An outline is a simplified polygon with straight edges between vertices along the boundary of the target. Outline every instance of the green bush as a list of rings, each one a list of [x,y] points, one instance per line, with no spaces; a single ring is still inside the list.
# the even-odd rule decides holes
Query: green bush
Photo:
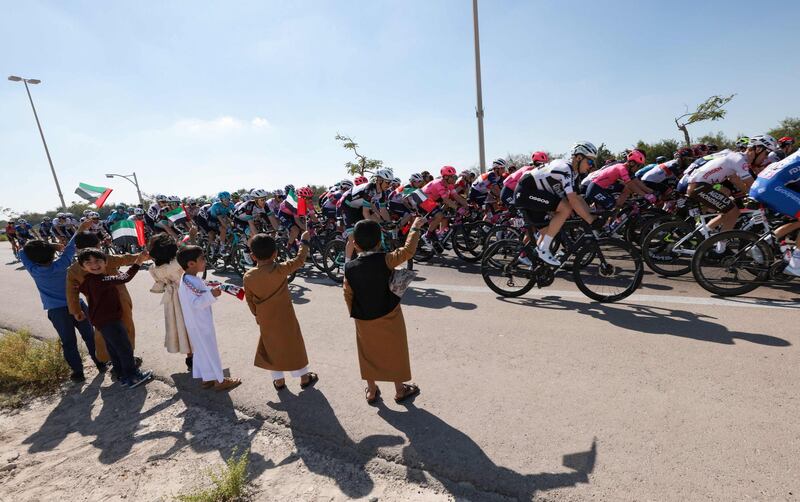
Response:
[[[28,396],[41,395],[56,390],[70,376],[70,369],[63,357],[60,342],[56,340],[38,340],[26,332],[9,332],[0,336],[0,392],[7,394],[4,404],[10,406],[21,403],[21,397]]]
[[[224,468],[218,473],[210,472],[212,484],[210,488],[198,490],[189,494],[178,496],[177,500],[181,502],[232,502],[244,500],[248,497],[247,475],[249,460],[249,450],[243,452],[240,456],[236,457],[236,449],[234,449]]]

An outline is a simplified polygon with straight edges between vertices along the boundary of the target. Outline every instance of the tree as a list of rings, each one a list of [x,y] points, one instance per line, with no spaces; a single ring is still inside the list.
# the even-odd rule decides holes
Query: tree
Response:
[[[716,121],[724,118],[727,112],[724,108],[733,98],[735,94],[728,96],[723,96],[715,95],[710,97],[704,102],[697,106],[694,112],[687,112],[674,119],[677,128],[683,132],[686,146],[691,146],[691,140],[687,126],[691,124],[707,120]]]
[[[602,142],[598,148],[598,153],[596,158],[594,164],[596,168],[602,168],[607,160],[617,157],[606,147],[606,145]]]
[[[671,159],[679,146],[678,141],[670,139],[665,139],[651,144],[640,140],[636,143],[635,148],[646,153],[647,158],[652,162],[659,156],[663,156]]]
[[[787,136],[794,138],[796,143],[800,138],[800,118],[796,117],[788,117],[783,119],[777,128],[769,130],[768,133],[776,139]]]
[[[719,131],[715,134],[707,134],[697,139],[697,142],[701,144],[712,145],[717,145],[720,150],[725,149],[736,149],[735,139],[728,138],[723,132]]]
[[[351,137],[337,133],[335,139],[342,142],[343,148],[352,151],[356,158],[356,162],[349,161],[345,164],[348,174],[353,175],[359,175],[363,176],[367,173],[372,173],[383,166],[383,160],[371,159],[359,152],[358,149],[359,145]]]

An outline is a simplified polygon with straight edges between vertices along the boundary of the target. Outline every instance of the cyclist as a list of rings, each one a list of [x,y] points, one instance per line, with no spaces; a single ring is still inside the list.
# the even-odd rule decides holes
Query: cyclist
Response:
[[[746,136],[742,136],[737,139],[735,143],[735,147],[737,151],[744,153],[746,151],[749,141],[749,137]]]
[[[634,149],[628,153],[625,162],[611,165],[591,173],[581,184],[586,187],[585,198],[588,203],[593,203],[599,208],[606,210],[621,208],[631,193],[644,196],[650,203],[655,203],[656,199],[652,194],[652,190],[646,186],[638,179],[630,176],[632,171],[642,167],[645,162],[645,157],[640,150]],[[615,198],[614,194],[621,189],[621,193]]]
[[[128,216],[127,208],[125,204],[120,203],[115,206],[115,211],[111,212],[107,218],[106,223],[109,228],[114,224],[118,222],[123,220],[127,220]]]
[[[762,135],[749,138],[748,148],[745,153],[731,152],[723,156],[714,158],[695,170],[689,177],[687,195],[701,204],[721,213],[708,222],[708,227],[713,228],[718,226],[724,231],[733,229],[740,212],[728,189],[721,186],[723,182],[728,181],[742,193],[748,193],[753,181],[753,177],[748,167],[761,165],[765,160],[770,152],[778,148],[774,138],[768,135]],[[725,247],[725,242],[720,242],[717,251],[721,253]]]
[[[383,168],[376,170],[371,182],[359,184],[356,177],[356,186],[342,197],[340,205],[343,217],[347,239],[345,250],[345,260],[349,261],[353,254],[354,244],[352,233],[353,228],[357,222],[366,219],[371,219],[377,222],[390,222],[391,218],[388,212],[385,194],[389,187],[394,175],[390,169]]]
[[[681,173],[683,173],[694,160],[692,148],[680,148],[675,154],[673,160],[666,161],[655,165],[655,168],[649,170],[639,177],[646,187],[652,190],[656,196],[664,196],[671,190],[670,181],[674,182]]]
[[[528,171],[541,167],[550,161],[546,152],[539,151],[533,153],[531,157],[531,164],[520,168],[505,178],[503,182],[503,187],[500,193],[500,200],[506,207],[513,208],[514,200],[514,191],[521,177]]]
[[[195,199],[191,197],[185,197],[183,200],[182,205],[187,217],[187,221],[193,221],[197,215],[199,211],[200,207]]]
[[[280,227],[279,222],[267,205],[268,191],[261,189],[254,189],[250,192],[251,200],[243,202],[237,205],[233,213],[233,221],[240,230],[249,230],[250,239],[260,232],[257,224],[258,219],[268,224],[277,231]]]
[[[486,217],[488,218],[492,210],[491,202],[499,199],[504,177],[507,172],[508,162],[502,158],[498,158],[493,161],[491,171],[478,176],[472,184],[469,191],[468,201],[480,207],[486,207]],[[489,197],[490,193],[492,197]]]
[[[390,214],[398,218],[398,225],[401,229],[404,228],[414,214],[411,206],[405,198],[423,186],[423,180],[421,175],[415,173],[410,176],[408,184],[399,186],[394,189],[389,196],[388,201],[388,210]]]
[[[475,181],[477,176],[476,172],[472,170],[467,169],[462,171],[456,181],[454,186],[456,193],[465,198],[467,197],[472,185]]]
[[[787,157],[790,153],[792,149],[794,142],[794,138],[787,136],[778,139],[778,149],[773,152],[772,151],[767,159],[771,162],[777,162]]]
[[[87,215],[86,219],[90,221],[91,223],[90,227],[86,230],[96,234],[101,241],[107,239],[111,239],[105,228],[102,221],[101,221],[99,213],[92,211]]]
[[[800,150],[790,155],[781,161],[770,165],[758,175],[749,192],[750,197],[766,205],[775,211],[796,220],[780,227],[774,231],[775,238],[779,239],[800,228]],[[800,276],[800,246],[796,238],[795,248],[788,266],[784,269],[784,273]]]
[[[153,202],[145,213],[145,222],[152,232],[156,234],[164,231],[161,227],[157,227],[157,223],[162,220],[162,213],[167,211],[168,204],[168,197],[162,194],[157,194],[155,197]]]
[[[288,247],[295,247],[297,239],[301,232],[306,230],[306,224],[303,218],[299,216],[297,207],[286,198],[280,205],[277,213],[278,219],[282,227],[289,232],[287,244]],[[307,209],[306,218],[316,221],[312,203],[313,191],[309,186],[299,188],[295,193],[299,202],[301,198],[307,201]],[[291,185],[287,185],[287,193],[291,192],[295,188]]]
[[[218,228],[220,241],[219,246],[219,252],[224,255],[227,236],[227,231],[230,224],[230,216],[235,207],[232,203],[232,194],[226,191],[218,192],[217,201],[210,205],[206,214],[206,218],[209,223],[214,223],[214,226]]]
[[[144,215],[145,213],[143,209],[138,207],[134,207],[133,210],[133,214],[131,214],[128,218],[129,221],[137,221],[144,220]]]
[[[323,216],[327,219],[336,219],[338,203],[347,191],[353,188],[353,182],[349,180],[345,179],[335,185],[334,189],[329,191],[320,198],[320,205]]]
[[[44,216],[42,220],[39,225],[38,232],[39,238],[44,241],[49,243],[54,239],[52,222],[50,217]]]
[[[597,148],[587,140],[575,144],[570,151],[570,158],[554,160],[539,169],[530,170],[522,176],[515,190],[514,205],[521,213],[529,229],[534,227],[541,228],[537,251],[540,258],[551,265],[560,266],[560,262],[550,251],[551,242],[573,211],[595,228],[602,228],[602,221],[592,214],[585,200],[574,191],[575,175],[588,172],[592,168],[598,152]],[[552,217],[548,224],[547,216],[552,213]]]
[[[440,203],[454,209],[460,207],[468,207],[469,202],[456,192],[454,186],[457,179],[457,173],[455,168],[451,166],[443,166],[440,170],[440,177],[424,185],[422,191],[426,199],[416,208],[429,220],[428,230],[422,239],[427,243],[441,252],[442,246],[439,242],[436,231],[444,220],[444,215]]]

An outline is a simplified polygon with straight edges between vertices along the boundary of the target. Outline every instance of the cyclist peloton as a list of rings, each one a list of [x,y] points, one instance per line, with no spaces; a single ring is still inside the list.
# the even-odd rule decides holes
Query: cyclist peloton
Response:
[[[503,180],[503,187],[500,193],[500,200],[507,208],[512,208],[514,203],[514,191],[522,176],[529,171],[541,167],[549,162],[549,158],[546,152],[538,151],[531,154],[531,164],[518,169]]]
[[[276,231],[280,228],[280,224],[267,204],[268,191],[261,189],[253,189],[250,193],[250,200],[241,203],[237,205],[233,213],[233,221],[242,232],[247,230],[250,238],[256,235],[260,231],[257,225],[257,221],[261,220],[265,229],[267,224]]]
[[[530,170],[522,176],[515,190],[514,205],[521,213],[528,229],[541,228],[536,250],[540,258],[547,263],[559,267],[561,262],[549,251],[552,241],[573,211],[596,229],[602,228],[603,221],[592,214],[585,200],[575,192],[575,174],[585,174],[592,168],[598,152],[596,147],[588,141],[575,143],[570,152],[570,159],[556,159],[538,169]],[[552,217],[548,222],[546,217],[552,213]]]
[[[38,231],[40,238],[44,241],[48,243],[55,240],[55,236],[53,232],[53,225],[50,217],[44,216],[39,226]]]
[[[365,219],[371,219],[379,223],[392,221],[387,207],[386,193],[394,176],[392,170],[383,167],[375,172],[372,181],[359,184],[359,179],[364,177],[356,178],[354,187],[342,197],[340,206],[344,222],[347,241],[345,248],[345,262],[349,261],[353,255],[354,249],[354,243],[352,231],[356,223]]]
[[[610,165],[602,168],[590,174],[582,183],[585,188],[585,198],[588,203],[593,203],[598,207],[604,210],[617,209],[621,208],[631,193],[644,196],[650,203],[655,203],[656,199],[652,194],[653,190],[645,185],[641,180],[631,176],[632,172],[642,167],[645,162],[645,156],[641,151],[634,149],[627,154],[625,162]],[[615,199],[614,194],[622,184],[623,187],[619,196]]]
[[[440,205],[445,205],[452,209],[456,209],[460,206],[465,208],[469,207],[469,202],[458,194],[455,190],[455,183],[457,179],[457,173],[455,168],[451,166],[443,166],[440,170],[441,176],[423,186],[422,191],[426,198],[417,209],[428,219],[428,230],[422,238],[427,244],[436,248],[440,253],[443,248],[436,233],[439,226],[444,220],[444,214]]]

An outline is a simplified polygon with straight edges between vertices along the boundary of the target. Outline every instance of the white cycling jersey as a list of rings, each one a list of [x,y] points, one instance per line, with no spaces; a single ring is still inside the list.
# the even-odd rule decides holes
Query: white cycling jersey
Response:
[[[527,185],[525,178],[533,179],[535,185],[538,190],[550,192],[563,198],[568,194],[574,192],[574,176],[571,164],[563,159],[555,159],[541,168],[532,170],[523,175],[520,181],[520,185]]]
[[[688,179],[689,183],[702,183],[713,184],[722,182],[732,176],[736,176],[743,180],[752,177],[748,169],[748,164],[745,154],[737,152],[731,152],[724,156],[715,158],[709,161],[694,171]]]

